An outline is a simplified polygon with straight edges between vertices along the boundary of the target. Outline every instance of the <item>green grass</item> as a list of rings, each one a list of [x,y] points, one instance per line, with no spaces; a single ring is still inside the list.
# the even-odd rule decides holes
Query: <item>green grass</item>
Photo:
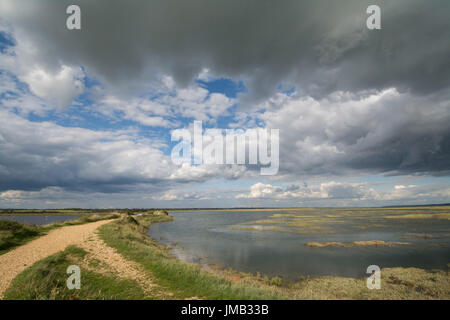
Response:
[[[75,219],[46,225],[38,226],[27,224],[23,224],[10,220],[0,220],[0,255],[5,253],[38,237],[44,235],[51,230],[66,226],[77,225],[108,219],[114,219],[120,216],[116,214],[108,214],[104,215],[86,215]]]
[[[306,278],[291,285],[292,290],[299,293],[299,298],[312,299],[331,299],[386,300],[432,300],[441,299],[446,300],[450,299],[450,278],[447,272],[426,270],[415,268],[386,268],[381,270],[381,289],[377,290],[369,290],[366,286],[366,278],[360,279],[337,277],[328,277]]]
[[[30,240],[35,238],[40,235],[41,231],[38,227],[31,225],[27,225],[19,223],[15,221],[5,220],[0,220],[0,254],[7,252],[10,249],[25,243]]]
[[[141,264],[154,275],[156,283],[174,293],[173,298],[190,298],[195,297],[209,299],[285,299],[288,297],[281,294],[276,286],[262,286],[252,279],[235,282],[210,272],[201,269],[198,265],[181,262],[177,260],[168,253],[168,249],[145,235],[151,223],[169,221],[172,217],[147,215],[136,219],[138,224],[120,220],[100,227],[100,235],[108,245],[115,248],[125,257]],[[278,283],[278,278],[273,281]]]
[[[69,290],[66,285],[66,281],[69,276],[66,272],[68,265],[79,265],[86,253],[84,250],[77,247],[71,246],[64,251],[37,262],[17,276],[4,294],[4,299],[25,300],[76,300],[81,299],[85,300],[122,299],[143,299],[145,296],[142,290],[136,282],[132,280],[123,280],[107,276],[81,268],[81,289],[77,289]]]

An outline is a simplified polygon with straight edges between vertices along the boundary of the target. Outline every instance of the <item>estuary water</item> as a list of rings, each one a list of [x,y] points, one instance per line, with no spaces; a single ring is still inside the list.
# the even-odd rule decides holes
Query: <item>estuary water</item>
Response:
[[[80,215],[0,215],[0,220],[11,220],[16,221],[20,223],[26,223],[36,225],[43,225],[70,220],[75,219],[80,217]]]
[[[450,221],[446,219],[397,219],[391,212],[349,211],[341,210],[335,213],[333,209],[319,210],[312,209],[306,212],[280,210],[260,211],[197,211],[171,212],[174,221],[151,225],[148,235],[171,248],[171,252],[180,260],[202,264],[210,264],[230,267],[241,272],[260,273],[271,277],[278,276],[291,281],[307,276],[333,275],[357,278],[367,276],[366,272],[368,265],[377,265],[381,268],[392,267],[416,267],[447,270],[450,262]],[[313,247],[306,245],[310,242],[348,242],[378,240],[401,243],[402,245],[389,246]]]

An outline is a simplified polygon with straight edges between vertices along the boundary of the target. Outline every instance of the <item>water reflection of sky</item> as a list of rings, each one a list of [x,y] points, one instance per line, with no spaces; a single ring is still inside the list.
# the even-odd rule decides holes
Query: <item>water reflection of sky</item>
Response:
[[[437,236],[450,229],[448,220],[426,221],[387,219],[380,217],[360,217],[342,216],[333,227],[336,232],[331,234],[318,232],[306,234],[266,231],[232,230],[232,226],[251,225],[252,221],[268,219],[275,213],[284,213],[272,211],[255,212],[217,211],[171,212],[176,219],[172,222],[156,224],[150,228],[149,234],[157,240],[172,247],[172,253],[182,260],[197,263],[216,264],[245,272],[258,272],[272,276],[279,275],[291,280],[304,276],[334,275],[356,277],[364,276],[367,266],[374,264],[384,267],[414,267],[446,269],[450,259],[449,238]],[[376,240],[410,242],[409,246],[383,247],[357,247],[347,248],[337,247],[315,248],[308,247],[304,244],[311,241],[326,242],[332,241],[349,242],[365,240]],[[401,237],[408,233],[425,233],[434,235],[432,239],[415,238],[407,239]],[[363,220],[368,227],[364,230],[354,228]]]

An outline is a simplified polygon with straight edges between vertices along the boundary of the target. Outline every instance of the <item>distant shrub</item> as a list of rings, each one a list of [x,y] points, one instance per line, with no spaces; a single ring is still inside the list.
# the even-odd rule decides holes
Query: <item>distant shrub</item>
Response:
[[[269,285],[280,286],[284,285],[283,284],[283,282],[282,278],[277,276],[270,278],[268,276],[264,276],[263,279],[264,282]]]
[[[168,212],[165,210],[157,210],[153,212],[154,215],[161,216],[168,215]]]

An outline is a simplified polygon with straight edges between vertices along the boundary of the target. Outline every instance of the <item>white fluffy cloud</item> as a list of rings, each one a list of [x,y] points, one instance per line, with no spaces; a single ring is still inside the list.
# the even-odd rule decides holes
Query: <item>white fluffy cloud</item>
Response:
[[[243,193],[236,195],[236,198],[261,199],[265,198],[281,200],[292,199],[354,199],[356,198],[362,200],[373,199],[377,199],[380,197],[377,192],[363,184],[359,183],[345,183],[330,181],[332,182],[325,182],[315,186],[309,187],[307,186],[291,185],[285,188],[269,184],[257,183],[251,186],[248,194]]]
[[[246,199],[276,201],[293,201],[309,203],[327,203],[326,201],[332,201],[333,205],[349,205],[349,203],[365,203],[372,204],[378,201],[383,201],[387,203],[394,201],[418,203],[433,201],[441,202],[450,196],[450,188],[439,185],[430,186],[402,185],[397,185],[376,190],[366,183],[359,183],[341,182],[329,181],[310,186],[304,185],[291,185],[284,187],[276,186],[259,182],[251,186],[248,193],[239,193],[234,196],[238,199]]]
[[[269,184],[257,183],[253,185],[252,185],[250,189],[250,193],[248,194],[239,194],[235,197],[238,198],[262,198],[266,197],[273,198],[277,196],[277,194],[282,194],[282,188],[271,185]]]
[[[192,200],[209,200],[210,198],[204,193],[196,191],[174,190],[170,190],[160,195],[152,197],[153,200],[164,201],[171,201]]]
[[[79,68],[62,65],[60,69],[54,73],[51,72],[37,66],[32,67],[30,71],[24,74],[19,76],[19,79],[28,84],[31,91],[37,96],[45,100],[50,105],[60,109],[67,106],[79,95],[83,92],[84,88],[82,80],[84,76],[83,71]]]
[[[59,109],[65,108],[72,103],[72,101],[84,91],[83,79],[85,75],[82,69],[77,66],[72,66],[57,62],[50,65],[44,63],[41,55],[42,53],[36,46],[37,44],[29,39],[25,32],[16,31],[14,34],[15,46],[9,47],[6,52],[0,55],[0,68],[14,74],[18,80],[26,84],[29,88],[32,94],[44,101],[47,107]],[[42,111],[42,109],[28,109],[28,111]],[[0,31],[4,31],[5,27],[0,26]],[[14,30],[5,30],[11,32]]]
[[[47,106],[43,100],[31,94],[24,88],[20,86],[15,77],[11,74],[7,72],[0,72],[0,91],[4,95],[0,98],[0,102],[3,107],[12,111],[16,111],[22,115],[27,115],[30,113],[34,113],[42,116],[46,112],[52,108]]]
[[[186,88],[178,88],[173,79],[168,76],[164,76],[158,85],[154,84],[150,91],[155,93],[154,95],[150,93],[140,98],[124,99],[111,95],[106,94],[99,101],[96,106],[100,112],[108,116],[114,116],[114,112],[119,112],[123,113],[123,118],[135,121],[146,126],[173,128],[180,124],[176,119],[183,118],[191,118],[211,122],[215,122],[216,117],[227,115],[228,109],[236,103],[235,99],[229,98],[225,95],[220,93],[212,93],[198,85],[193,85]]]
[[[226,179],[232,180],[237,179],[243,177],[247,174],[251,174],[247,171],[246,166],[240,165],[211,165],[207,164],[197,165],[191,165],[187,163],[183,163],[182,165],[173,170],[173,171],[170,175],[170,179],[175,181],[184,182],[198,182],[205,181],[209,179],[214,179],[222,177]]]

